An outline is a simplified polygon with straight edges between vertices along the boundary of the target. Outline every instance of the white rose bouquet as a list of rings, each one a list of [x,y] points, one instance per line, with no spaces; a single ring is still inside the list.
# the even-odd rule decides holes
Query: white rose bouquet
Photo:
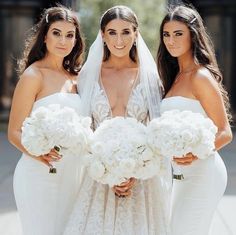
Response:
[[[214,124],[211,119],[205,117],[199,113],[194,113],[191,111],[187,111],[171,110],[163,113],[160,118],[154,119],[149,123],[147,130],[148,139],[148,143],[151,149],[156,153],[168,158],[185,156],[186,154],[191,153],[196,156],[200,159],[205,159],[209,157],[214,154],[215,144],[214,145],[217,128]]]
[[[62,107],[56,104],[53,104],[46,107],[40,107],[33,111],[30,116],[25,119],[22,126],[22,133],[21,140],[22,144],[29,153],[35,156],[38,156],[49,153],[51,149],[55,148],[58,151],[64,156],[75,155],[79,156],[87,151],[91,136],[92,132],[90,128],[91,123],[91,119],[88,117],[82,117],[78,115],[74,109],[67,107]]]
[[[160,160],[151,150],[147,145],[146,131],[146,127],[135,119],[131,118],[115,117],[101,123],[94,133],[91,149],[91,154],[85,156],[86,165],[88,166],[88,173],[93,179],[103,184],[107,184],[111,187],[121,183],[132,177],[139,179],[147,179],[159,173],[160,169]]]

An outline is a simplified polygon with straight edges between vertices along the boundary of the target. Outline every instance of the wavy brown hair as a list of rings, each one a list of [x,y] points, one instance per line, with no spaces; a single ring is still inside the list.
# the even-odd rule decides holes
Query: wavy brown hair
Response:
[[[84,46],[84,41],[81,35],[80,26],[78,19],[74,12],[62,5],[57,5],[59,6],[49,8],[44,11],[39,22],[32,28],[29,36],[26,40],[25,47],[23,54],[23,58],[18,61],[18,71],[21,75],[24,70],[28,67],[33,63],[44,58],[47,52],[46,45],[44,41],[47,33],[51,24],[58,21],[66,21],[74,24],[76,30],[75,37],[76,41],[75,45],[69,55],[66,56],[63,61],[63,68],[73,75],[77,75],[81,67],[83,58]]]
[[[128,7],[120,5],[121,6],[115,6],[109,9],[102,15],[100,23],[100,28],[103,33],[105,32],[105,28],[109,22],[115,19],[119,19],[132,23],[134,32],[138,29],[138,21],[136,16],[134,12]],[[134,44],[131,49],[129,55],[132,61],[136,62],[137,52],[137,50],[135,44]],[[106,61],[108,60],[110,56],[110,52],[107,46],[105,44],[104,47],[104,56],[103,60]]]
[[[208,69],[216,80],[218,82],[220,90],[224,100],[225,105],[229,120],[233,119],[229,111],[230,109],[228,94],[224,87],[222,83],[223,78],[222,74],[219,69],[216,58],[214,49],[213,44],[203,24],[203,21],[199,13],[193,7],[182,5],[178,5],[176,6],[169,6],[167,13],[161,23],[160,28],[160,42],[157,54],[157,65],[159,74],[164,86],[165,94],[170,90],[179,71],[179,67],[177,58],[170,55],[164,43],[163,38],[163,28],[166,23],[174,20],[185,24],[188,28],[190,30],[192,50],[194,61],[197,65],[200,65]]]

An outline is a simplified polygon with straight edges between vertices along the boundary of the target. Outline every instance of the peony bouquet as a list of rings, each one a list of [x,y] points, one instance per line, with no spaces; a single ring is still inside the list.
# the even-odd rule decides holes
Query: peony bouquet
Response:
[[[35,156],[38,156],[49,153],[51,149],[55,148],[58,151],[64,156],[79,155],[83,154],[88,151],[88,147],[90,140],[92,132],[90,128],[91,123],[91,119],[88,117],[82,117],[78,115],[74,109],[67,107],[62,107],[56,104],[53,104],[46,107],[40,107],[35,110],[31,113],[30,117],[27,117],[23,123],[22,130],[22,135],[21,140],[22,144],[29,153]]]
[[[115,117],[101,123],[94,133],[93,140],[91,146],[91,154],[85,156],[85,162],[88,167],[88,173],[93,179],[103,184],[107,184],[111,187],[121,183],[132,177],[139,179],[147,179],[159,173],[160,171],[160,158],[151,151],[147,144],[146,131],[146,127],[135,119],[131,118]]]
[[[200,159],[205,159],[209,157],[214,154],[215,144],[214,145],[217,128],[212,121],[212,120],[206,117],[199,113],[194,113],[191,111],[185,111],[173,110],[164,112],[160,118],[154,119],[149,123],[147,130],[148,139],[148,143],[151,149],[156,153],[169,158],[185,156],[186,154],[191,153],[196,156]]]

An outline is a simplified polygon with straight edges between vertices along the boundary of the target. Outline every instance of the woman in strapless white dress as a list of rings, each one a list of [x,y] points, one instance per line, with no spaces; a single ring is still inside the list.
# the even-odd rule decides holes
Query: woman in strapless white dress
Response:
[[[25,48],[25,56],[21,61],[21,76],[15,90],[12,105],[10,116],[8,134],[10,142],[23,153],[16,167],[14,177],[14,193],[24,235],[59,235],[64,228],[67,218],[69,214],[79,186],[80,174],[79,166],[76,158],[61,158],[57,151],[51,150],[48,154],[40,156],[33,156],[26,151],[21,143],[21,127],[24,120],[34,110],[39,107],[55,104],[71,107],[79,114],[81,114],[81,101],[76,89],[76,79],[81,61],[80,57],[83,52],[83,42],[80,35],[78,19],[70,10],[64,7],[53,7],[46,10],[37,26],[37,29],[30,40],[30,44]],[[57,169],[57,174],[49,174],[49,168],[53,164]]]
[[[215,149],[218,150],[227,144],[232,140],[232,135],[229,123],[230,116],[228,112],[228,101],[227,94],[221,84],[222,76],[218,68],[215,56],[209,39],[204,28],[202,20],[196,10],[185,6],[176,6],[169,9],[160,26],[160,44],[157,59],[159,72],[165,88],[165,97],[162,102],[161,108],[161,112],[175,109],[182,110],[190,110],[203,115],[212,119],[218,129],[215,142]],[[179,156],[173,156],[173,171],[180,167],[184,179],[174,174],[172,197],[171,235],[208,235],[214,211],[225,190],[227,182],[227,174],[225,166],[217,151],[214,157],[203,160],[198,159],[198,156],[194,156],[190,153],[183,157]]]

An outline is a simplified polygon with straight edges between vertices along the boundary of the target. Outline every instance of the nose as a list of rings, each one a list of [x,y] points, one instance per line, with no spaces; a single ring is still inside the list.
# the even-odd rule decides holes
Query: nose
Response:
[[[60,43],[61,45],[65,45],[66,39],[64,36],[61,36],[60,39]]]
[[[117,44],[118,46],[123,44],[124,41],[122,35],[118,35],[117,38]]]
[[[167,41],[168,45],[172,45],[171,46],[173,45],[175,41],[173,36],[169,36]]]

